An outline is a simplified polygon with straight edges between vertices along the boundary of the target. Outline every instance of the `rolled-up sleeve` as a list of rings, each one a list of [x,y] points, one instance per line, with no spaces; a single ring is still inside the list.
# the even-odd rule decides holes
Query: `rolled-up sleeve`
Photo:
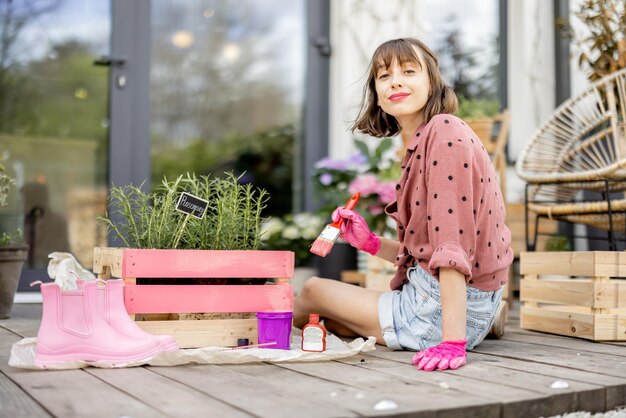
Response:
[[[429,241],[432,245],[433,251],[428,267],[436,275],[440,268],[453,268],[466,276],[466,280],[470,280],[472,273],[472,263],[476,248],[477,234],[481,233],[476,228],[476,212],[480,203],[480,193],[475,189],[477,186],[473,174],[474,163],[472,150],[467,138],[459,138],[452,134],[447,135],[445,131],[437,133],[441,136],[433,144],[428,156],[426,176],[428,193],[427,200],[428,213],[427,217]]]

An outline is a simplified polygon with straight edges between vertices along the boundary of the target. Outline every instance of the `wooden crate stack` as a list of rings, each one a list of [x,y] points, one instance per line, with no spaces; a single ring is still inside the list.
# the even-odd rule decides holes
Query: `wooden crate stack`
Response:
[[[626,278],[626,252],[590,251],[588,252],[522,252],[520,256],[520,271],[522,275],[520,290],[520,298],[523,303],[520,313],[521,328],[599,341],[626,341],[626,281],[618,278]]]
[[[384,291],[390,291],[390,282],[394,275],[396,268],[393,263],[387,261],[375,256],[368,255],[367,256],[367,272],[365,278],[365,287],[369,289]]]
[[[124,302],[127,310],[141,328],[150,333],[173,335],[181,348],[212,346],[236,346],[238,338],[248,338],[251,345],[258,342],[256,312],[293,312],[293,289],[289,282],[294,272],[294,253],[287,251],[229,251],[132,249],[96,247],[94,251],[94,271],[101,279],[122,278],[125,282]],[[275,284],[255,285],[242,284],[180,285],[137,284],[137,278],[146,279],[218,278],[239,279],[262,278],[275,280]],[[250,313],[247,318],[225,319],[167,319],[178,314],[191,314],[222,313],[226,315],[236,313]],[[155,320],[138,320],[144,319],[159,318]]]

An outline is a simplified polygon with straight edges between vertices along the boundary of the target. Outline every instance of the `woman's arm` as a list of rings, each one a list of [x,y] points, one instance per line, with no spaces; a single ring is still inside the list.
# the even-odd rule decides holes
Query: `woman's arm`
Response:
[[[395,263],[399,251],[400,245],[399,241],[389,239],[379,236],[378,237],[380,240],[380,249],[376,255],[378,257],[390,262]]]
[[[438,345],[416,353],[411,362],[421,370],[430,371],[435,369],[444,370],[449,368],[454,370],[467,363],[465,335],[466,331],[466,291],[465,276],[456,270],[448,268],[439,268],[440,289],[442,308],[442,342]]]
[[[442,311],[442,325],[443,341],[458,340],[464,340],[466,337],[466,289],[465,276],[456,270],[449,268],[439,268],[439,277]]]

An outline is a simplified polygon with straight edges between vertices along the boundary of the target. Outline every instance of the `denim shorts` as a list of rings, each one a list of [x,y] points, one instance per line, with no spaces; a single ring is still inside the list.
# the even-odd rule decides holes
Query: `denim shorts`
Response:
[[[442,339],[442,313],[439,284],[438,280],[419,266],[415,266],[409,269],[407,273],[408,282],[405,283],[402,289],[382,293],[378,301],[379,318],[384,340],[388,347],[397,350],[404,349],[418,351],[434,346],[440,343]],[[495,291],[484,291],[467,286],[467,318],[466,337],[468,349],[474,348],[486,337],[494,321],[496,311],[501,299],[502,289]]]

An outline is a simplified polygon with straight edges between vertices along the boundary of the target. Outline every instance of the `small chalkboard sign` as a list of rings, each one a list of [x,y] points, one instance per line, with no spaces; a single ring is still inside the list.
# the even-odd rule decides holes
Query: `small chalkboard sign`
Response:
[[[182,193],[178,201],[176,206],[176,210],[180,211],[193,216],[197,218],[202,219],[206,212],[209,202],[198,197],[192,195],[188,193]]]

